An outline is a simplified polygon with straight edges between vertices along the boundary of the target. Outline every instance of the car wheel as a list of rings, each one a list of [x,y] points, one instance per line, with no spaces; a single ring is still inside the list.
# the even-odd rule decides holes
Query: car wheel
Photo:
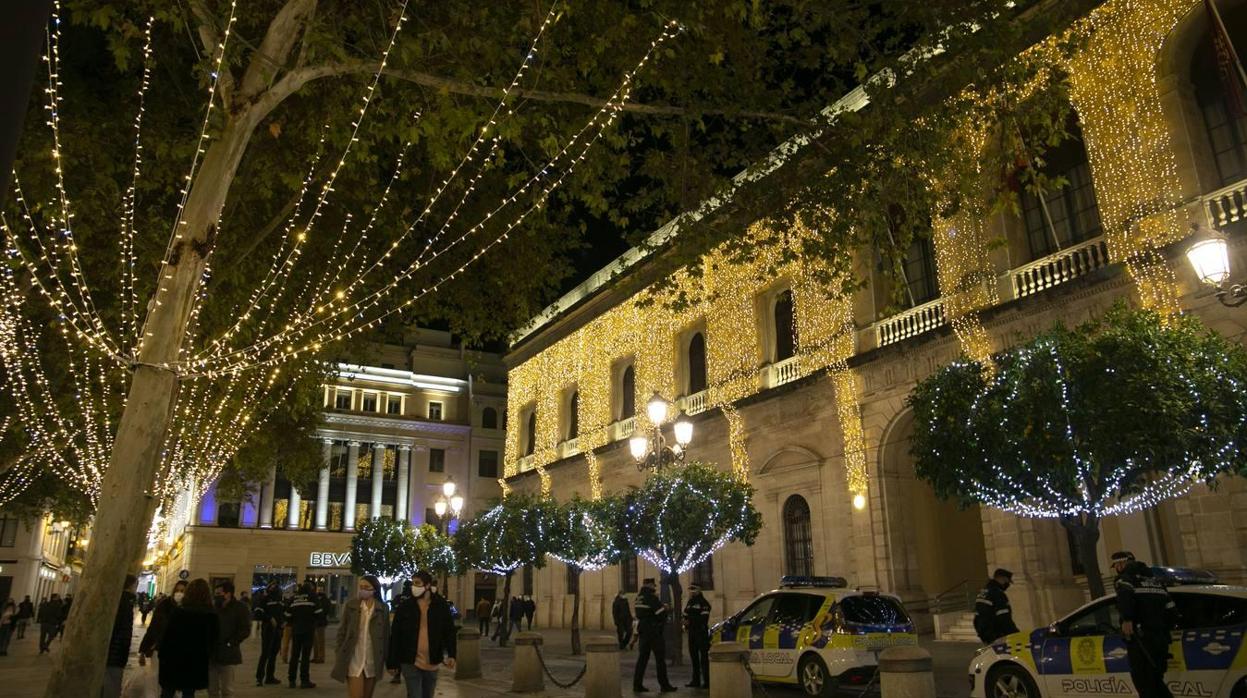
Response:
[[[1231,698],[1247,698],[1247,676],[1238,681],[1231,691]]]
[[[1029,674],[1021,667],[1006,664],[991,671],[988,675],[985,690],[986,698],[1041,698],[1036,684]]]
[[[798,667],[798,676],[801,687],[805,695],[817,698],[829,698],[834,695],[835,687],[835,681],[829,674],[825,664],[817,655],[809,654],[802,658]]]

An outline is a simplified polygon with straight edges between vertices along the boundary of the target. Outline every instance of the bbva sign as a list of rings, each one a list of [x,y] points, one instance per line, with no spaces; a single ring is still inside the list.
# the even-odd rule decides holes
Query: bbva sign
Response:
[[[330,552],[310,552],[308,567],[344,568],[349,568],[351,564],[351,556],[349,551],[340,553]]]

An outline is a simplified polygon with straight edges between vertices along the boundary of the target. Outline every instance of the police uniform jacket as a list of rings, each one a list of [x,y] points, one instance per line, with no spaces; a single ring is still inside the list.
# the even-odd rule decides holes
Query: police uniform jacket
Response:
[[[1168,634],[1172,628],[1175,605],[1165,587],[1154,575],[1150,567],[1140,561],[1132,561],[1115,580],[1116,602],[1121,621],[1132,621],[1136,627],[1144,629],[1144,633]]]
[[[638,632],[643,635],[650,636],[661,635],[668,612],[652,589],[644,588],[638,593],[635,603],[635,614],[638,626]]]
[[[702,593],[691,596],[684,609],[683,616],[688,625],[690,636],[706,636],[708,633],[711,605]]]
[[[1012,617],[1011,605],[1003,587],[994,579],[989,579],[976,598],[975,607],[974,628],[980,639],[985,643],[990,643],[1002,637],[1019,631]]]
[[[323,610],[317,602],[304,594],[296,594],[285,611],[285,616],[291,627],[291,631],[293,635],[311,634],[318,623],[318,619],[323,615]]]

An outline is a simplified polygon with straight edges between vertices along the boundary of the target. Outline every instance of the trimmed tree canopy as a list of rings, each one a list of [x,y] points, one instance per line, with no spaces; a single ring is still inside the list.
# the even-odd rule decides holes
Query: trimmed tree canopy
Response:
[[[482,512],[472,519],[462,522],[454,540],[456,554],[464,563],[486,572],[505,576],[526,565],[542,568],[551,542],[552,523],[555,517],[555,504],[546,498],[528,494],[514,493],[492,508]]]
[[[414,532],[406,523],[387,518],[369,518],[361,522],[351,542],[351,558],[352,572],[357,575],[373,574],[384,584],[388,585],[414,572],[412,550],[415,537]]]
[[[582,570],[597,570],[618,561],[621,554],[617,541],[616,519],[623,502],[614,496],[592,501],[584,500],[577,496],[559,505],[554,522],[550,555],[559,561]]]

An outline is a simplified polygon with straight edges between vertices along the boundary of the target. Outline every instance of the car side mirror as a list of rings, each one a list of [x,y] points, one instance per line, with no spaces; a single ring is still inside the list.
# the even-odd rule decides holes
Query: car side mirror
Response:
[[[1061,629],[1059,623],[1053,623],[1046,628],[1045,637],[1051,638],[1058,637],[1062,635]]]

